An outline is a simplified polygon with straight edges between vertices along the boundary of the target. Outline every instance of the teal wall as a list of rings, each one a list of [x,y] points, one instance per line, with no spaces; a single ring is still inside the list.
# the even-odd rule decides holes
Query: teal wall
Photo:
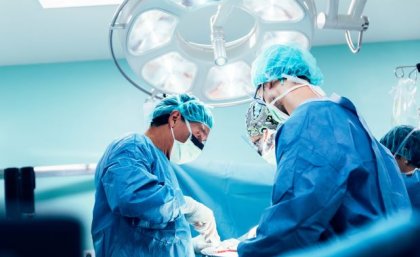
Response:
[[[396,66],[405,65],[414,65],[420,62],[420,41],[408,41],[404,42],[394,42],[386,43],[364,44],[360,52],[356,55],[352,54],[345,46],[318,47],[312,50],[325,76],[325,85],[323,88],[329,93],[335,92],[341,95],[346,96],[352,100],[364,117],[375,136],[380,137],[386,133],[391,127],[392,97],[389,93],[392,87],[396,86],[398,81],[393,73]],[[417,93],[417,103],[420,104],[420,93]]]
[[[29,165],[46,165],[97,162],[108,143],[115,138],[129,132],[144,132],[142,105],[146,96],[128,84],[118,72],[111,61],[90,61],[67,63],[0,67],[0,168]],[[397,82],[393,72],[394,68],[399,65],[410,65],[420,62],[420,41],[364,44],[360,53],[356,55],[351,54],[346,45],[319,47],[314,48],[313,52],[325,76],[324,90],[329,94],[334,92],[352,99],[377,137],[383,135],[390,127],[392,99],[388,92]],[[57,213],[68,214],[78,217],[86,228],[85,249],[92,248],[89,235],[94,188],[92,175],[60,178],[41,178],[37,179],[36,198],[36,206],[38,213]],[[208,159],[237,162],[263,162],[240,137],[244,134],[244,113],[247,105],[214,109],[216,125],[211,134],[206,149],[200,159]],[[4,214],[3,184],[0,183],[0,212]]]

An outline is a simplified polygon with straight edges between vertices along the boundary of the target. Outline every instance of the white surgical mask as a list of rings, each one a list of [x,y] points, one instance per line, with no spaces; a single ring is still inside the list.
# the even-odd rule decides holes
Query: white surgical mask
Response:
[[[262,158],[270,164],[274,166],[276,166],[276,162],[275,147],[270,148],[269,150],[262,153]]]
[[[185,121],[190,134],[189,138],[184,142],[184,143],[177,140],[176,139],[174,135],[173,128],[171,128],[172,136],[173,134],[174,143],[171,151],[170,158],[171,161],[177,164],[182,164],[190,162],[195,160],[201,153],[204,146],[201,142],[200,143],[196,137],[192,134],[192,131],[189,123],[186,119]]]
[[[276,149],[275,144],[275,137],[276,131],[272,130],[268,130],[264,132],[265,135],[257,141],[252,144],[256,147],[255,148],[262,158],[270,164],[275,166],[276,164],[276,157],[275,153]]]

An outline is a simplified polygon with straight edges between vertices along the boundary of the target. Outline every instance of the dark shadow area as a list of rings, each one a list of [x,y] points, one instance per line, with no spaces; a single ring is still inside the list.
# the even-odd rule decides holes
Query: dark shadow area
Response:
[[[37,256],[48,257],[78,257],[82,256],[81,242],[82,230],[80,223],[75,219],[63,217],[43,217],[43,218],[12,220],[0,220],[0,256],[5,257],[33,257]]]
[[[306,256],[317,257],[331,257],[335,256],[346,257],[369,257],[373,256],[390,257],[420,257],[420,217],[418,213],[411,216],[407,215],[399,215],[389,219],[380,221],[373,225],[366,227],[355,233],[340,238],[334,242],[319,245],[317,249],[309,249],[291,252],[280,257],[302,257]]]

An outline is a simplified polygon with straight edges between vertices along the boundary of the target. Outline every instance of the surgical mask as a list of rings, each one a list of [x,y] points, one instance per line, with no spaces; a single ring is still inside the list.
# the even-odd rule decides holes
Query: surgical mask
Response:
[[[270,164],[275,166],[276,165],[276,161],[275,150],[276,150],[275,143],[275,137],[276,131],[274,130],[267,130],[266,133],[268,133],[267,135],[262,137],[257,141],[253,143],[259,155],[266,161]]]
[[[204,144],[199,141],[192,133],[192,131],[189,123],[186,119],[185,121],[190,134],[189,138],[183,143],[177,140],[174,135],[173,128],[171,128],[172,135],[174,140],[174,142],[170,156],[171,161],[177,164],[182,164],[187,163],[193,161],[198,158],[201,153],[203,148],[204,148]]]
[[[271,149],[267,151],[262,153],[262,155],[261,155],[264,160],[270,164],[274,166],[276,165],[276,158],[275,151],[275,147],[271,148]]]

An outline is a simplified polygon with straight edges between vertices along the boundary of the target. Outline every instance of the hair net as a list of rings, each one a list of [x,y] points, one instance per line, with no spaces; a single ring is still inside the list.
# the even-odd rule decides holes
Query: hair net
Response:
[[[420,130],[415,128],[411,126],[404,125],[400,125],[395,127],[386,134],[380,141],[383,145],[389,149],[395,156],[400,156],[405,158],[411,164],[416,167],[420,167]]]
[[[251,137],[254,136],[258,136],[263,134],[263,129],[267,129],[276,130],[278,126],[278,122],[273,119],[271,114],[268,108],[264,105],[254,101],[250,105],[247,112],[246,117],[246,123],[248,135]]]
[[[296,77],[305,76],[312,85],[320,85],[323,81],[323,76],[316,63],[315,59],[310,52],[297,46],[285,45],[273,45],[260,54],[253,63],[251,73],[253,85],[256,87],[264,83],[282,78],[281,75],[284,74]]]
[[[181,94],[174,96],[169,96],[165,98],[160,102],[156,106],[152,114],[152,120],[156,118],[164,115],[169,114],[176,110],[180,112],[183,118],[189,121],[202,123],[212,129],[214,123],[213,116],[209,108],[197,98],[193,96],[186,94]]]

